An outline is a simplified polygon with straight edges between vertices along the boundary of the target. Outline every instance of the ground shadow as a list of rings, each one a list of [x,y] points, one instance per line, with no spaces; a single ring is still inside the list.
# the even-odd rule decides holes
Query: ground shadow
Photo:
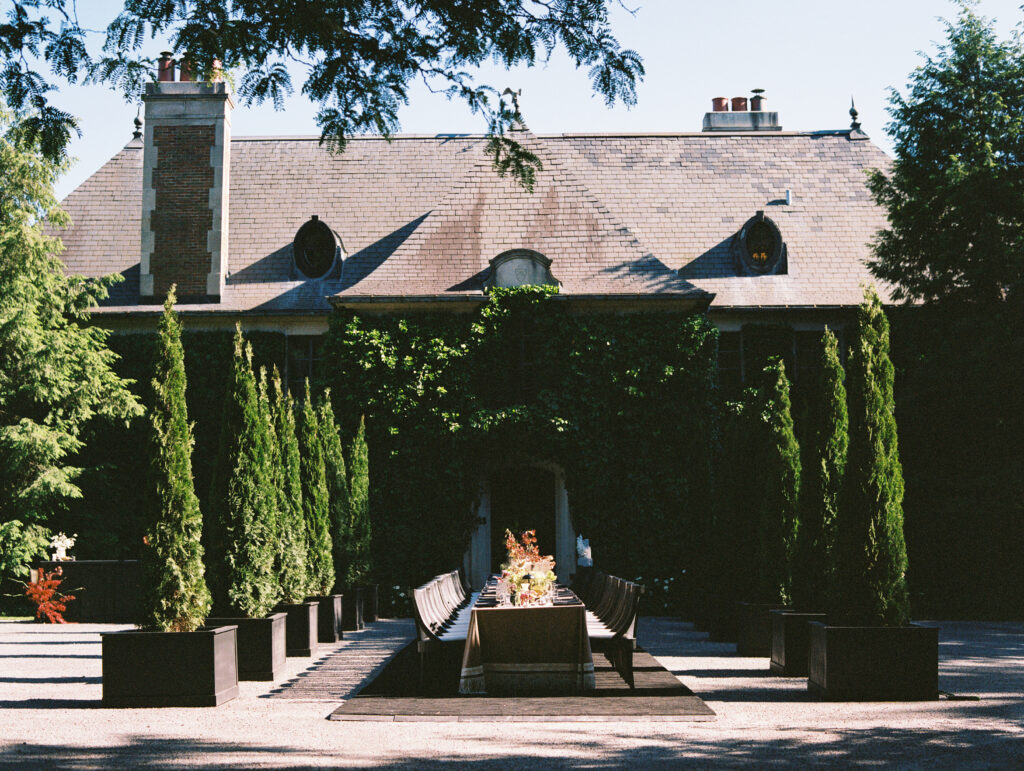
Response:
[[[762,768],[783,768],[823,765],[830,767],[895,765],[961,767],[1020,767],[1024,753],[1017,732],[942,728],[926,729],[877,728],[838,730],[825,741],[806,741],[806,737],[748,736],[726,738],[706,733],[687,733],[683,742],[673,726],[652,726],[644,737],[603,726],[595,732],[584,726],[562,727],[541,724],[532,726],[522,741],[530,746],[508,746],[515,740],[501,739],[490,725],[459,739],[462,749],[458,754],[440,753],[429,742],[420,750],[403,749],[401,759],[387,757],[377,741],[368,746],[352,743],[337,751],[290,745],[286,742],[230,742],[173,736],[157,737],[130,736],[119,746],[24,743],[7,746],[0,756],[0,766],[41,767],[156,767],[169,769],[216,768],[283,766],[294,768],[320,766],[334,758],[337,764],[394,769],[450,769],[493,767],[540,769],[585,765],[590,768],[661,767],[683,764],[705,767],[732,767],[750,765]],[[342,737],[349,724],[333,724]],[[572,747],[565,745],[571,735]]]
[[[66,677],[0,677],[0,683],[40,684],[44,683],[61,684],[102,684],[102,677],[78,676],[68,676]]]

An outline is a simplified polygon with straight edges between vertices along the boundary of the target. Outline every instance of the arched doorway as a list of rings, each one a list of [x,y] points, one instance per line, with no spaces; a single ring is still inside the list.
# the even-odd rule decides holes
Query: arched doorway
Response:
[[[534,529],[542,554],[554,553],[556,541],[556,481],[554,472],[538,466],[501,468],[492,474],[490,480],[490,534],[491,550],[490,569],[492,573],[498,572],[506,554],[504,545],[506,528],[517,536],[527,529]]]
[[[556,464],[544,462],[528,462],[498,466],[481,483],[475,513],[482,522],[474,532],[464,559],[465,570],[473,589],[479,589],[489,575],[496,571],[505,558],[504,535],[506,528],[518,533],[526,529],[537,529],[538,545],[543,554],[552,554],[556,561],[556,574],[565,583],[575,571],[575,533],[570,516],[564,473]]]

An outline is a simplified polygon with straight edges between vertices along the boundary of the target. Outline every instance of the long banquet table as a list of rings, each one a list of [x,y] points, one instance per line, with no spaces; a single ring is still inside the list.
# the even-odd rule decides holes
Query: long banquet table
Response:
[[[566,587],[557,587],[553,605],[520,607],[498,605],[492,579],[481,593],[472,609],[464,651],[459,691],[463,694],[514,695],[537,695],[576,693],[595,688],[594,667],[587,628],[585,605]]]

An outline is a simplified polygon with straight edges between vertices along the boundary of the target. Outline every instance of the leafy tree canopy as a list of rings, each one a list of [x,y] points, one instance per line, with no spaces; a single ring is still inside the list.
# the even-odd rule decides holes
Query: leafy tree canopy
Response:
[[[42,157],[39,144],[28,129],[0,104],[0,538],[12,538],[31,529],[9,524],[17,521],[42,525],[69,498],[81,496],[75,480],[80,471],[68,460],[82,445],[80,435],[87,422],[95,415],[125,419],[142,411],[122,380],[111,369],[116,356],[106,347],[107,331],[84,325],[88,309],[105,297],[113,278],[93,279],[66,276],[58,257],[59,241],[45,233],[42,222],[64,223],[66,216],[58,207],[51,187],[61,167]]]
[[[289,68],[302,67],[307,75],[300,89],[317,107],[322,139],[339,150],[353,134],[373,132],[388,136],[398,129],[398,110],[407,101],[410,87],[419,80],[450,99],[461,99],[486,121],[496,168],[502,173],[510,171],[527,185],[540,161],[505,134],[521,119],[515,100],[505,101],[496,87],[478,81],[469,70],[491,60],[506,66],[533,65],[562,49],[578,67],[588,67],[592,85],[609,106],[619,101],[632,106],[644,69],[638,53],[621,47],[609,27],[609,0],[308,0],[296,4],[269,0],[128,0],[106,31],[103,50],[90,52],[89,33],[78,21],[74,0],[14,0],[6,24],[0,24],[0,56],[6,61],[0,76],[0,90],[11,105],[34,109],[26,129],[39,138],[49,158],[60,158],[76,125],[74,117],[50,103],[51,78],[76,83],[80,78],[113,84],[134,102],[154,63],[141,55],[150,38],[168,37],[177,52],[186,52],[198,71],[212,71],[216,59],[240,73],[237,90],[245,103],[271,101],[278,109],[295,87]],[[45,64],[51,75],[37,71]]]
[[[947,23],[947,42],[911,74],[907,95],[891,92],[889,112],[893,119],[886,129],[895,141],[895,161],[889,175],[876,170],[868,182],[876,201],[888,211],[889,227],[877,234],[871,268],[873,275],[894,285],[894,298],[929,302],[950,299],[972,302],[992,302],[1020,292],[1024,281],[1024,51],[1019,32],[1006,41],[998,40],[990,21],[973,13],[971,1],[963,0],[958,20]]]

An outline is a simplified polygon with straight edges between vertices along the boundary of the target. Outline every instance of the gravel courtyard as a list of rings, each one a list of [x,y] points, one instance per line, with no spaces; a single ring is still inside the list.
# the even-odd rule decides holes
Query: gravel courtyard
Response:
[[[512,768],[667,766],[834,766],[867,765],[909,768],[1004,768],[1024,766],[1024,623],[941,623],[939,688],[947,694],[937,701],[913,703],[821,703],[808,698],[805,680],[769,676],[767,659],[737,658],[731,645],[710,643],[688,623],[671,619],[642,618],[639,641],[718,715],[710,722],[536,723],[333,722],[326,720],[340,698],[313,698],[297,687],[294,699],[281,692],[282,684],[299,682],[312,666],[337,666],[349,655],[354,664],[341,691],[354,692],[378,663],[354,632],[313,659],[289,659],[283,682],[241,684],[241,697],[216,709],[101,709],[100,632],[126,627],[86,624],[59,626],[0,620],[0,765],[61,768],[312,767],[335,766],[411,768],[495,767]]]

